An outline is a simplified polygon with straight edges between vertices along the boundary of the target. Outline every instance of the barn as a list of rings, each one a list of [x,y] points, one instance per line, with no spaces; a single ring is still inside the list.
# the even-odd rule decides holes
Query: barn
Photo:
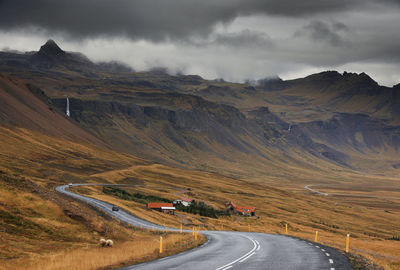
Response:
[[[183,199],[178,199],[174,201],[173,200],[173,204],[181,204],[186,207],[187,207],[191,205],[193,200],[188,198],[181,198]]]
[[[236,206],[236,208],[234,210],[235,213],[240,215],[247,216],[254,216],[255,214],[255,207],[249,206]]]
[[[175,208],[172,203],[162,203],[150,202],[147,204],[147,208],[150,209],[154,210],[168,214],[174,215]]]
[[[228,202],[225,204],[225,208],[227,212],[233,212],[233,213],[245,216],[255,216],[255,207],[251,206],[239,206],[232,202]]]

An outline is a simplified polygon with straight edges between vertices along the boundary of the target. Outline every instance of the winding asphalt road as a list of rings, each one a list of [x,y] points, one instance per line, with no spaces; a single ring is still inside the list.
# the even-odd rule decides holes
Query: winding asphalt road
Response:
[[[199,247],[194,249],[171,256],[156,260],[123,268],[125,270],[130,269],[151,270],[172,269],[197,270],[258,269],[285,270],[293,269],[300,270],[307,270],[322,269],[326,270],[341,269],[347,270],[352,269],[348,262],[348,259],[335,250],[315,243],[288,236],[272,234],[223,231],[198,231],[207,237],[206,243]],[[112,205],[108,203],[68,191],[68,185],[55,187],[57,191],[94,206],[114,217],[134,226],[141,226],[145,228],[151,228],[163,230],[163,226],[157,225],[136,217],[121,209],[117,212],[111,210]],[[175,228],[168,228],[169,231],[179,231]],[[89,184],[75,184],[72,186],[87,185]]]

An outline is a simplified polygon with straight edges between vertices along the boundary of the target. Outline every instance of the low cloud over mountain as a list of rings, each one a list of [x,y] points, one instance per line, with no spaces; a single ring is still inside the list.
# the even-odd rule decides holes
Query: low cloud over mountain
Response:
[[[121,60],[138,70],[146,70],[156,67],[166,67],[171,72],[195,73],[211,79],[220,77],[233,81],[240,81],[278,75],[284,78],[291,78],[326,69],[348,70],[360,72],[366,70],[379,82],[388,85],[397,84],[400,80],[397,70],[400,65],[400,56],[397,49],[400,44],[400,33],[397,27],[400,23],[400,1],[359,1],[309,1],[305,2],[240,0],[202,1],[161,1],[157,0],[139,1],[118,0],[114,1],[99,0],[95,1],[1,0],[0,5],[0,48],[14,48],[22,50],[33,50],[49,38],[57,39],[65,49],[81,51],[96,61]]]

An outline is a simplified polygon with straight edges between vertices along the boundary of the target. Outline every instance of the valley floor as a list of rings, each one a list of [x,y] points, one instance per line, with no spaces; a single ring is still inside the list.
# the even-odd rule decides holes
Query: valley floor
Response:
[[[228,200],[238,204],[255,206],[257,217],[247,218],[235,215],[217,218],[206,218],[181,212],[171,216],[148,210],[143,204],[105,195],[99,187],[82,187],[77,191],[110,202],[130,210],[137,215],[156,223],[177,227],[183,224],[189,228],[194,225],[206,230],[233,230],[275,233],[284,233],[284,226],[288,223],[289,234],[313,240],[315,231],[319,231],[319,242],[344,250],[345,234],[351,233],[350,251],[360,254],[389,269],[399,269],[400,259],[400,245],[398,240],[400,229],[400,220],[395,179],[382,179],[380,190],[370,191],[355,185],[351,193],[359,196],[333,195],[349,193],[339,190],[339,177],[333,181],[328,178],[321,184],[315,185],[321,179],[319,175],[313,180],[287,170],[287,178],[278,179],[265,176],[265,181],[227,177],[219,174],[173,168],[149,162],[135,157],[106,150],[90,145],[59,139],[24,129],[1,128],[0,203],[0,234],[1,238],[0,259],[8,269],[35,262],[51,263],[51,258],[59,258],[60,254],[75,254],[98,253],[106,252],[97,247],[99,238],[106,237],[116,240],[115,251],[124,246],[139,246],[135,240],[148,241],[151,237],[140,232],[136,235],[90,208],[69,200],[55,193],[54,186],[70,182],[115,183],[131,184],[135,186],[123,188],[130,193],[136,192],[162,197],[172,200],[183,196],[203,201],[217,209],[222,209]],[[343,174],[343,182],[347,187],[352,185],[351,178],[367,182],[368,176]],[[304,184],[309,184],[319,190],[332,194],[328,196],[316,196],[304,190]],[[118,260],[110,260],[105,264],[115,264]],[[123,261],[131,260],[124,256]],[[367,194],[373,197],[360,196]]]

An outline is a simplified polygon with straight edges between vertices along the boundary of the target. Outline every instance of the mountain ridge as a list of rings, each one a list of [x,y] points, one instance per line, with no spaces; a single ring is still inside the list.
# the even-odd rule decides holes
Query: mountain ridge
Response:
[[[390,167],[389,173],[395,173],[392,165],[399,156],[398,150],[400,142],[396,124],[400,119],[396,113],[398,99],[392,97],[398,92],[393,88],[380,86],[365,73],[339,73],[335,71],[322,72],[298,79],[285,81],[280,79],[267,81],[260,85],[239,84],[222,81],[208,81],[196,75],[170,75],[164,72],[149,72],[105,71],[96,64],[81,64],[73,59],[76,54],[66,53],[53,42],[49,40],[37,54],[48,52],[52,57],[45,59],[50,65],[39,65],[40,74],[34,64],[20,68],[16,64],[11,70],[6,58],[0,54],[0,71],[7,72],[43,89],[60,112],[66,107],[65,97],[70,96],[71,118],[82,127],[119,151],[141,155],[148,159],[171,165],[250,176],[261,178],[264,171],[279,175],[279,169],[291,164],[296,169],[303,167],[313,170],[323,170],[324,165],[329,170],[339,167],[356,172],[381,172]],[[383,143],[370,143],[370,127],[377,129],[375,136],[382,139]],[[369,166],[383,153],[391,153],[385,160],[376,162],[376,166]],[[354,123],[366,123],[358,132],[350,132]],[[339,124],[338,128],[330,129],[329,137],[324,128]],[[366,141],[361,144],[364,132]],[[364,115],[373,119],[367,121]],[[382,134],[389,132],[388,137]],[[359,155],[367,152],[366,156]]]

